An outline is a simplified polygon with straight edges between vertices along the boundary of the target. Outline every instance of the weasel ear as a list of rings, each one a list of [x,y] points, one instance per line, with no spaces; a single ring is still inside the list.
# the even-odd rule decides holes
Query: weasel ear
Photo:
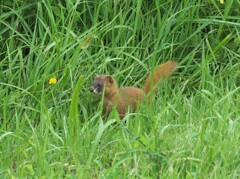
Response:
[[[109,75],[105,77],[106,80],[112,84],[114,81],[112,77],[112,76]]]

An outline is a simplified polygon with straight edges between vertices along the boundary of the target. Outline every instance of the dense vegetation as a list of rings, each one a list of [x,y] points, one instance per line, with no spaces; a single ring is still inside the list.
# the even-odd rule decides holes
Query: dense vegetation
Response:
[[[0,178],[63,178],[159,178],[240,178],[240,25],[240,0],[221,1],[213,0],[204,1],[194,0],[173,1],[149,0],[124,1],[116,0],[95,1],[65,0],[1,0],[0,9],[0,124]],[[174,58],[179,64],[179,68],[171,77],[161,83],[157,95],[150,104],[141,105],[135,114],[130,113],[121,121],[114,110],[107,120],[101,118],[101,104],[95,95],[90,94],[89,90],[94,74],[112,74],[117,80],[120,86],[134,85],[140,87],[149,71],[158,64]],[[49,78],[57,78],[57,84],[49,84]]]

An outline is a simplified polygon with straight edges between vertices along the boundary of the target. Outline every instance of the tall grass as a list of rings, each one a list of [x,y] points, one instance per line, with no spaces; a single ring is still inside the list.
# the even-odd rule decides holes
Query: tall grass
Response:
[[[149,1],[83,1],[63,0],[25,1],[16,0],[12,1],[0,1],[0,67],[1,71],[0,92],[0,178],[121,178],[240,178],[240,172],[240,109],[240,77],[240,38],[239,1],[228,0],[223,4],[215,0],[206,1],[186,0],[180,2],[155,0]],[[121,86],[135,86],[140,87],[149,71],[158,64],[170,59],[175,59],[179,64],[179,68],[174,75],[160,84],[158,92],[152,103],[140,105],[137,112],[128,114],[120,121],[115,110],[106,120],[101,117],[101,104],[95,95],[88,93],[94,74],[112,74]],[[59,81],[54,85],[49,85],[48,80],[53,76]]]

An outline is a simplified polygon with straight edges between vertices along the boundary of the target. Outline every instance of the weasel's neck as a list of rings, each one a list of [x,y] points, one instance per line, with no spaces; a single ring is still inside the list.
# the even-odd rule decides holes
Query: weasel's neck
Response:
[[[120,95],[119,94],[118,90],[116,90],[116,91],[110,94],[105,95],[105,97],[104,97],[106,101],[110,101],[114,102],[118,100]]]

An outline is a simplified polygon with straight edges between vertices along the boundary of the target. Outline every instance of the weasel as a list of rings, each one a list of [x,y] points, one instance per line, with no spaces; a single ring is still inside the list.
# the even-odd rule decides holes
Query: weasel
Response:
[[[155,86],[157,82],[164,79],[175,71],[177,64],[175,61],[168,61],[168,62],[158,65],[154,70],[153,75],[149,74],[142,88],[142,89],[134,87],[126,87],[118,88],[118,84],[117,83],[113,78],[112,76],[108,75],[96,75],[92,85],[89,91],[95,94],[98,94],[99,96],[104,95],[103,108],[103,115],[109,115],[113,107],[116,106],[117,111],[119,114],[120,118],[124,118],[129,106],[132,110],[132,112],[135,112],[137,108],[137,103],[139,102],[141,103],[148,95],[151,89]],[[150,100],[150,97],[148,97],[148,100]]]

